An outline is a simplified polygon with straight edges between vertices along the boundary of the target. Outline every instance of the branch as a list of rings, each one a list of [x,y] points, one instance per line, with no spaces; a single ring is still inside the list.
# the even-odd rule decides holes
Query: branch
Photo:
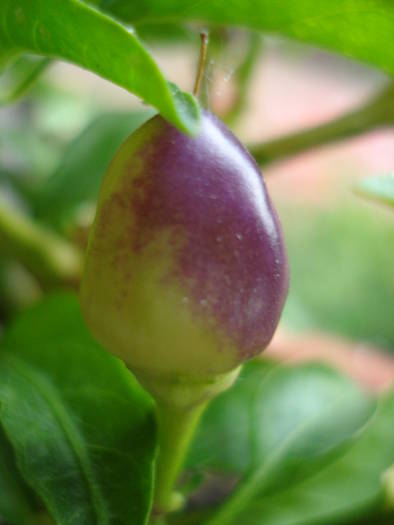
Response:
[[[381,127],[388,127],[394,125],[394,81],[391,84],[361,107],[327,123],[269,141],[260,145],[253,145],[249,148],[251,153],[260,165],[266,165],[303,152],[309,149],[314,148],[362,134]]]
[[[32,221],[8,202],[4,196],[0,196],[0,247],[2,251],[17,258],[36,276],[41,284],[45,287],[62,284],[74,285],[78,283],[82,269],[82,255],[74,246],[44,227]]]

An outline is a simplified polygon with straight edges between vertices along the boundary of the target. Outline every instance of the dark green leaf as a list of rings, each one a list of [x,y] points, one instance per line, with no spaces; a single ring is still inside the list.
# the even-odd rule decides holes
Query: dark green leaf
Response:
[[[194,447],[204,440],[204,431],[208,439],[216,434],[216,453],[213,457],[212,466],[217,467],[222,463],[228,471],[246,473],[235,493],[213,519],[212,524],[224,524],[236,522],[247,517],[249,508],[264,495],[291,487],[313,475],[344,452],[344,445],[349,445],[368,421],[375,409],[375,403],[351,381],[337,372],[319,365],[304,365],[290,368],[278,367],[269,371],[258,361],[247,366],[237,385],[211,405],[204,419],[201,431],[196,438]],[[223,444],[232,443],[232,452],[237,451],[234,442],[239,441],[246,450],[241,461],[222,452]],[[204,421],[211,422],[210,428],[204,430]],[[212,422],[216,416],[218,423],[216,429]],[[244,430],[240,432],[239,428],[242,423]],[[227,400],[227,410],[223,410]],[[189,465],[193,462],[189,457]]]
[[[193,133],[198,131],[199,109],[194,98],[189,94],[181,92],[176,86],[167,82],[154,61],[134,34],[110,18],[77,0],[57,0],[55,9],[52,0],[2,0],[0,7],[0,54],[5,56],[5,52],[30,52],[69,61],[94,72],[134,93],[148,103],[158,108],[162,115],[176,126],[185,131]]]
[[[90,337],[83,323],[76,298],[71,296],[54,297],[19,318],[4,337],[1,354],[0,381],[1,421],[14,448],[22,474],[42,498],[58,524],[72,525],[123,524],[145,524],[151,502],[153,466],[156,438],[152,403],[122,363],[100,348]]]
[[[131,2],[127,0],[90,0],[91,2],[111,12],[124,21],[136,24],[140,22],[192,20],[228,25],[243,26],[278,34],[335,51],[381,68],[390,73],[394,73],[394,39],[393,35],[394,17],[394,3],[390,0],[283,0],[274,4],[268,0],[256,0],[249,2],[242,0],[220,0],[200,2],[193,0],[149,0],[142,2]]]
[[[27,524],[37,510],[38,505],[31,491],[22,478],[17,468],[13,451],[1,427],[0,428],[0,522],[2,518],[13,525]]]
[[[67,293],[60,293],[47,296],[45,300],[38,304],[33,308],[27,310],[15,318],[11,324],[7,328],[1,342],[3,347],[12,348],[16,348],[23,347],[29,344],[37,346],[41,344],[56,344],[60,341],[64,343],[77,343],[86,345],[88,347],[96,346],[82,318],[77,299],[73,294]]]
[[[368,198],[394,207],[394,174],[388,174],[377,177],[366,178],[359,182],[356,187],[356,191],[360,194]]]
[[[67,147],[59,166],[44,184],[39,195],[38,213],[40,217],[57,225],[77,212],[78,207],[87,203],[94,204],[97,197],[102,178],[115,152],[128,135],[153,115],[153,111],[127,112],[115,112],[102,114],[94,118],[89,124]]]

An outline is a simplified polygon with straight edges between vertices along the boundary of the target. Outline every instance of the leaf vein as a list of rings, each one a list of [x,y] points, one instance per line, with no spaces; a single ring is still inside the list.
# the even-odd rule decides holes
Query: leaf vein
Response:
[[[109,525],[109,514],[104,501],[99,485],[94,479],[94,473],[79,430],[75,425],[70,417],[67,413],[64,402],[57,393],[52,384],[36,371],[32,365],[15,356],[7,355],[6,359],[13,368],[29,382],[34,386],[48,405],[52,413],[62,429],[74,455],[75,456],[87,485],[91,500],[92,507],[97,518],[97,523],[101,525]]]

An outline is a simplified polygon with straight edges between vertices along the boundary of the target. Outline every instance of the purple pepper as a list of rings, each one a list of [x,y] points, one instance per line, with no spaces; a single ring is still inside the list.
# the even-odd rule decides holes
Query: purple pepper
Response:
[[[103,345],[124,361],[156,401],[159,451],[155,469],[155,511],[163,513],[179,508],[182,500],[173,488],[195,428],[207,401],[232,384],[243,362],[264,350],[277,327],[288,289],[288,264],[281,228],[258,167],[247,151],[221,121],[208,112],[203,112],[200,134],[195,137],[186,136],[158,116],[154,117],[127,139],[117,152],[103,180],[95,222],[91,230],[81,290],[82,312],[92,332]]]
[[[289,270],[281,227],[257,165],[245,148],[223,123],[209,112],[203,111],[201,132],[195,137],[186,136],[158,116],[154,117],[128,138],[116,154],[102,183],[95,223],[91,231],[81,292],[81,303],[85,318],[93,333],[103,345],[120,357],[138,374],[162,374],[206,378],[231,371],[244,361],[262,352],[271,339],[277,326],[288,290]]]

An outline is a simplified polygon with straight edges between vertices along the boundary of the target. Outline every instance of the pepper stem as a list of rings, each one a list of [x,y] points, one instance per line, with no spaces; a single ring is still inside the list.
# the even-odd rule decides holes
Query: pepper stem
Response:
[[[141,384],[156,400],[157,416],[159,431],[158,437],[159,445],[159,452],[156,464],[154,498],[154,507],[152,517],[159,518],[165,514],[179,509],[183,503],[183,497],[173,490],[194,433],[200,418],[209,401],[232,385],[240,372],[241,366],[233,370],[222,374],[210,375],[206,377],[151,373],[141,370],[133,369],[133,372]]]
[[[173,491],[174,486],[183,463],[195,430],[202,414],[208,402],[201,403],[192,407],[182,408],[171,407],[160,401],[157,405],[157,413],[159,429],[159,454],[156,466],[154,509],[156,513],[165,513],[174,511],[183,505],[183,497],[178,493]]]
[[[198,96],[200,86],[204,68],[207,50],[208,42],[208,31],[201,31],[200,36],[201,40],[200,55],[199,63],[193,93],[196,96]]]

